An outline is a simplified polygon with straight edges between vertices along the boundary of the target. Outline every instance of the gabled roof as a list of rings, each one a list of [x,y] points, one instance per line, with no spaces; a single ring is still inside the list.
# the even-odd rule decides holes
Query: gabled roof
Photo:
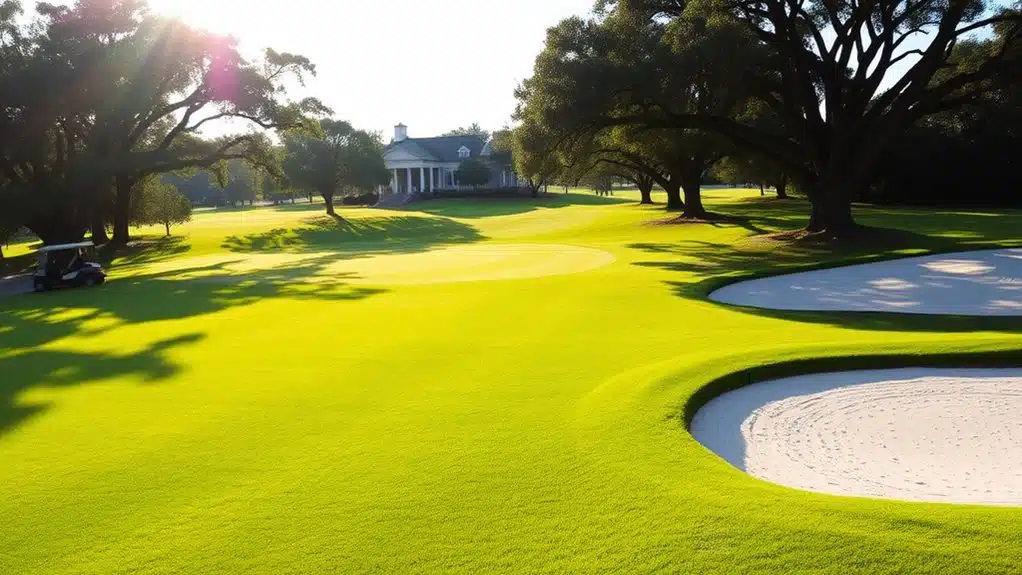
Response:
[[[417,144],[415,140],[411,139],[405,139],[400,142],[392,143],[386,147],[384,152],[385,154],[390,151],[399,148],[404,152],[414,157],[425,160],[433,160],[435,159],[432,153]]]
[[[486,143],[480,136],[447,136],[445,137],[423,138],[409,138],[402,141],[389,144],[387,151],[398,147],[404,147],[409,153],[422,157],[421,151],[429,155],[422,158],[442,162],[461,162],[458,152],[463,146],[469,149],[471,157],[478,158]]]

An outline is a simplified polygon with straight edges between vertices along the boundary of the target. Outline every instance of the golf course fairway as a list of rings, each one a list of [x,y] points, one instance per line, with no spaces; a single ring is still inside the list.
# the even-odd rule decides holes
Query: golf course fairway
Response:
[[[141,229],[146,241],[110,265],[110,282],[100,287],[0,299],[0,574],[339,573],[436,573],[999,574],[1022,572],[1022,509],[894,501],[818,494],[775,485],[744,474],[695,441],[686,428],[696,409],[720,393],[753,382],[818,372],[905,367],[1022,367],[1022,323],[1017,318],[762,310],[713,303],[706,295],[731,281],[848,263],[1021,245],[1022,213],[855,208],[861,224],[905,230],[909,246],[818,250],[754,237],[804,225],[809,207],[799,200],[760,200],[758,191],[707,191],[707,208],[742,219],[726,224],[652,225],[668,217],[660,206],[641,206],[627,193],[604,199],[582,192],[530,200],[435,200],[397,210],[339,209],[340,220],[325,218],[317,205],[202,212],[163,240],[161,229]]]

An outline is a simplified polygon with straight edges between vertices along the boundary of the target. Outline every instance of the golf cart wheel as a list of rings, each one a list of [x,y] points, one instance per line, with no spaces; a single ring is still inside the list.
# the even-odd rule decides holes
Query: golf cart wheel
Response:
[[[88,287],[93,287],[99,284],[98,278],[91,276],[84,278],[83,286]]]
[[[35,292],[43,292],[47,291],[47,286],[45,282],[37,279],[33,283],[33,288]]]

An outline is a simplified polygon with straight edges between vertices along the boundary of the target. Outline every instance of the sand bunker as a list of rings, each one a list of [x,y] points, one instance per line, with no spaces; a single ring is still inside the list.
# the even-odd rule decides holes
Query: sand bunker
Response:
[[[838,311],[874,311],[929,314],[986,315],[1014,316],[1022,314],[1022,249],[1000,249],[920,257],[784,275],[736,283],[715,291],[708,297],[717,302],[768,309]]]
[[[220,281],[264,280],[390,284],[419,284],[532,278],[585,272],[610,264],[616,259],[612,254],[599,250],[575,246],[548,244],[482,244],[439,248],[423,252],[375,255],[371,253],[343,252],[226,254],[177,259],[146,266],[139,272],[165,274],[167,279],[190,279]]]
[[[690,428],[696,439],[736,467],[762,479],[791,487],[825,493],[921,501],[1007,505],[1022,505],[1022,369],[932,369],[912,368],[808,375],[755,384],[717,397],[697,413]]]

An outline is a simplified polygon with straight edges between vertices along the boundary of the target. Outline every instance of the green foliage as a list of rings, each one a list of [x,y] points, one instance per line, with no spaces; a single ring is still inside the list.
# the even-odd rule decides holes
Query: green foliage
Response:
[[[224,161],[243,158],[274,173],[274,157],[269,140],[263,133],[249,132],[206,140],[198,133],[234,118],[259,130],[302,131],[310,128],[312,119],[328,111],[317,99],[290,100],[285,87],[315,73],[313,63],[301,56],[267,49],[260,60],[251,61],[241,56],[234,39],[199,30],[176,20],[152,14],[141,0],[79,0],[69,5],[39,4],[39,25],[20,24],[12,17],[18,6],[6,1],[0,8],[0,142],[0,172],[15,185],[6,188],[28,199],[20,204],[23,222],[42,237],[72,240],[101,209],[100,197],[117,183],[118,196],[126,195],[134,182],[149,175],[191,168],[210,168]],[[131,203],[119,196],[114,216],[115,238],[124,238],[128,214],[122,210]],[[13,205],[12,194],[1,195],[0,206]]]
[[[442,136],[478,136],[484,140],[489,140],[491,135],[489,131],[484,129],[477,123],[472,123],[470,126],[459,127],[444,133]]]
[[[134,216],[134,222],[135,226],[150,225],[164,225],[167,237],[171,234],[171,226],[181,224],[190,221],[192,213],[192,203],[171,184],[166,183],[155,177],[150,177],[142,182],[136,195],[138,199],[133,210]]]
[[[12,240],[19,230],[19,226],[2,217],[0,217],[0,261],[4,258],[3,248]]]
[[[565,171],[561,156],[556,150],[553,135],[544,131],[543,126],[534,118],[530,118],[514,129],[507,142],[502,140],[501,145],[510,147],[516,173],[527,181],[534,195],[538,193],[539,189]]]
[[[241,160],[233,160],[228,162],[229,178],[228,184],[224,188],[224,198],[231,205],[247,202],[251,203],[256,200],[266,178],[262,170],[252,166],[248,162]]]
[[[287,135],[284,139],[286,155],[283,161],[283,170],[289,181],[295,188],[317,191],[325,199],[327,213],[334,214],[333,201],[336,196],[360,195],[374,190],[390,181],[390,173],[386,168],[383,158],[383,146],[378,135],[353,128],[349,122],[337,120],[323,120],[319,125],[319,136],[300,134]]]
[[[460,185],[466,185],[475,188],[488,184],[492,176],[490,168],[483,162],[475,158],[469,158],[464,160],[460,163],[456,173],[457,180]]]
[[[657,125],[652,108],[676,115],[728,117],[742,112],[749,96],[741,80],[747,66],[751,66],[759,55],[748,35],[733,25],[694,17],[680,18],[668,25],[659,20],[643,20],[619,14],[599,20],[568,19],[549,31],[545,50],[537,59],[533,77],[519,86],[516,116],[522,123],[517,130],[522,155],[519,169],[527,173],[556,172],[556,155],[580,177],[599,164],[610,164],[621,170],[643,172],[669,191],[668,209],[684,209],[689,216],[702,216],[699,182],[702,175],[733,146],[718,134]],[[681,188],[689,200],[681,201]],[[659,78],[660,82],[648,82],[651,77]]]
[[[781,0],[666,2],[659,0],[601,1],[598,20],[568,19],[549,31],[545,49],[536,60],[534,75],[519,87],[519,119],[539,122],[569,146],[591,141],[604,130],[616,125],[634,125],[641,130],[668,129],[681,135],[693,131],[716,134],[775,165],[808,192],[813,211],[808,230],[845,238],[857,230],[851,214],[850,199],[874,182],[882,153],[916,120],[966,104],[992,89],[1018,83],[1022,63],[1009,55],[1022,47],[1022,14],[1000,7],[987,12],[980,2],[948,3],[939,1],[830,4],[816,0],[794,6]],[[778,121],[760,122],[748,110],[759,106],[768,108]],[[921,58],[898,78],[888,74],[916,56]],[[992,42],[972,42],[970,34],[996,32]],[[924,34],[933,39],[917,49],[908,47]]]
[[[784,178],[783,173],[774,165],[761,156],[753,154],[728,156],[714,169],[713,174],[719,181],[738,184],[751,183],[758,185],[776,185],[780,179]]]

